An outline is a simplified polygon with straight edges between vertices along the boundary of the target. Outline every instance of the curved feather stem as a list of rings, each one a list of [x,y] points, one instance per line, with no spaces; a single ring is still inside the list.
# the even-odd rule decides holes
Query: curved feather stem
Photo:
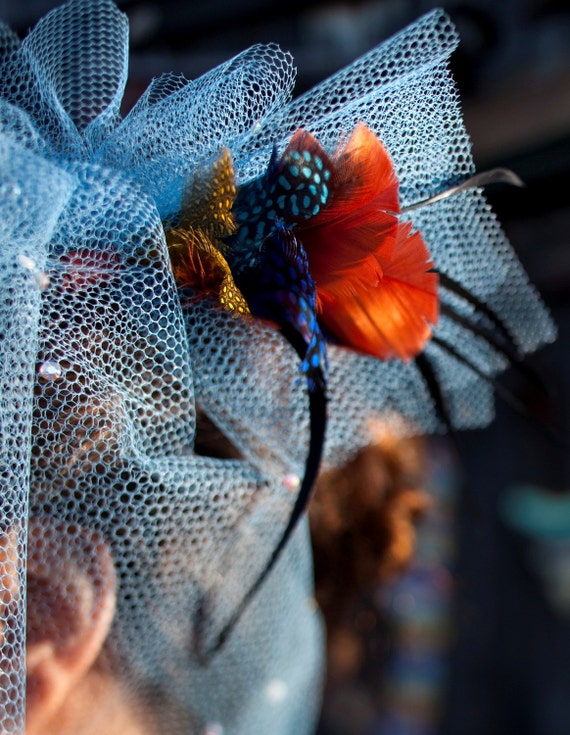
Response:
[[[467,367],[472,371],[480,378],[491,385],[498,396],[508,405],[521,415],[529,418],[533,418],[526,405],[516,397],[513,393],[497,382],[494,377],[486,373],[472,361],[464,355],[455,347],[445,340],[435,335],[434,335],[431,340],[459,362]]]
[[[310,429],[310,444],[306,462],[305,473],[299,491],[287,523],[263,570],[243,598],[211,645],[206,647],[204,626],[208,617],[209,599],[204,595],[199,605],[195,620],[194,649],[199,660],[204,666],[222,648],[246,609],[267,578],[281,555],[305,510],[311,497],[311,492],[319,470],[325,437],[327,416],[326,405],[327,404],[325,378],[321,373],[321,379],[312,381],[309,391]],[[298,338],[285,334],[296,349]]]
[[[489,320],[508,343],[513,344],[511,335],[507,327],[501,318],[483,301],[457,281],[445,273],[435,270],[438,275],[440,286],[466,301]]]
[[[504,183],[520,187],[524,187],[525,185],[521,178],[511,170],[503,167],[498,167],[490,170],[478,173],[459,184],[430,197],[401,208],[400,214],[404,214],[422,207],[430,205],[452,196],[460,192],[474,188],[477,188],[497,183]]]
[[[416,365],[425,382],[434,403],[436,413],[446,432],[460,462],[460,467],[464,467],[461,461],[461,449],[451,416],[450,408],[433,365],[425,353],[422,353],[415,358]],[[463,484],[467,506],[473,518],[481,518],[481,509],[475,491],[467,476],[463,473]]]

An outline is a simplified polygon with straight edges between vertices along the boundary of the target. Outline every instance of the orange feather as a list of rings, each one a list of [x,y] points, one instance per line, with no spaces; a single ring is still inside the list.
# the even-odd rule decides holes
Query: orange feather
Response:
[[[322,309],[320,320],[342,344],[363,353],[382,359],[398,358],[407,361],[420,352],[432,334],[430,324],[437,324],[438,314],[437,275],[429,270],[432,265],[424,241],[419,232],[410,233],[411,225],[403,223],[399,225],[392,259],[385,260],[381,255],[377,256],[383,274],[375,286],[370,287],[360,282],[349,298],[342,298],[325,291],[320,294]]]
[[[346,295],[352,292],[359,281],[373,286],[382,275],[378,270],[378,264],[371,254],[381,241],[385,257],[389,259],[395,240],[398,222],[395,212],[399,210],[397,178],[387,151],[375,134],[361,122],[352,133],[345,145],[340,146],[332,158],[332,170],[329,201],[319,214],[300,226],[299,235],[307,251],[312,275],[317,283],[319,293],[335,293]]]
[[[437,275],[429,271],[433,264],[420,232],[411,233],[411,225],[399,222],[398,180],[388,153],[379,138],[361,122],[348,139],[331,158],[331,190],[329,200],[318,215],[298,225],[298,234],[306,249],[311,273],[316,283],[320,319],[341,344],[377,358],[409,360],[422,350],[438,317]],[[308,133],[296,139],[306,145]]]

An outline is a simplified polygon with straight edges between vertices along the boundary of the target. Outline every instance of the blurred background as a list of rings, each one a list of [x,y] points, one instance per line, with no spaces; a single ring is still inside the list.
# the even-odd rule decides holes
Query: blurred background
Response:
[[[397,577],[387,575],[366,595],[367,604],[353,611],[354,627],[367,642],[351,660],[329,684],[320,727],[321,735],[568,735],[570,731],[570,543],[569,456],[564,446],[570,434],[570,195],[570,8],[567,0],[469,0],[464,2],[420,0],[382,0],[338,3],[327,0],[121,0],[117,3],[129,16],[131,31],[130,80],[125,102],[126,111],[153,78],[167,69],[194,78],[255,42],[275,41],[293,53],[298,69],[297,94],[309,88],[435,6],[446,8],[458,27],[462,42],[452,61],[478,170],[498,165],[513,168],[526,182],[525,190],[491,189],[488,196],[527,271],[553,312],[560,331],[559,341],[530,360],[548,387],[552,401],[510,374],[504,380],[563,441],[498,401],[496,422],[486,430],[461,434],[458,449],[445,439],[428,439],[424,445],[424,484],[433,500],[417,527],[417,550],[413,562]],[[59,0],[0,0],[0,17],[22,35]]]

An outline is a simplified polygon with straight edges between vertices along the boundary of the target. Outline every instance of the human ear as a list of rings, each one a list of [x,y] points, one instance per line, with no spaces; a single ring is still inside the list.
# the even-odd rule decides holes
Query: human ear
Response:
[[[77,526],[38,518],[30,520],[28,539],[27,593],[28,597],[26,735],[34,735],[48,731],[51,722],[60,716],[66,702],[71,701],[74,691],[96,661],[109,630],[114,615],[116,599],[116,577],[112,558],[109,548],[100,535]]]

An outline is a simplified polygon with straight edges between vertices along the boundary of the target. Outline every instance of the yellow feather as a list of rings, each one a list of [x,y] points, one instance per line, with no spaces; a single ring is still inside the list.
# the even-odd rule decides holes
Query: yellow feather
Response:
[[[236,314],[245,315],[250,313],[245,300],[235,283],[228,264],[223,254],[223,238],[233,234],[237,227],[231,210],[237,193],[232,159],[229,150],[223,149],[221,155],[209,168],[196,173],[183,198],[179,226],[165,229],[174,275],[180,287],[189,286],[196,291],[198,297],[206,296],[216,299],[224,309]]]
[[[232,157],[228,149],[224,148],[219,157],[209,169],[196,172],[191,184],[187,189],[183,198],[181,211],[180,226],[185,229],[190,228],[200,228],[213,243],[234,233],[237,228],[234,217],[231,210],[237,193]]]

